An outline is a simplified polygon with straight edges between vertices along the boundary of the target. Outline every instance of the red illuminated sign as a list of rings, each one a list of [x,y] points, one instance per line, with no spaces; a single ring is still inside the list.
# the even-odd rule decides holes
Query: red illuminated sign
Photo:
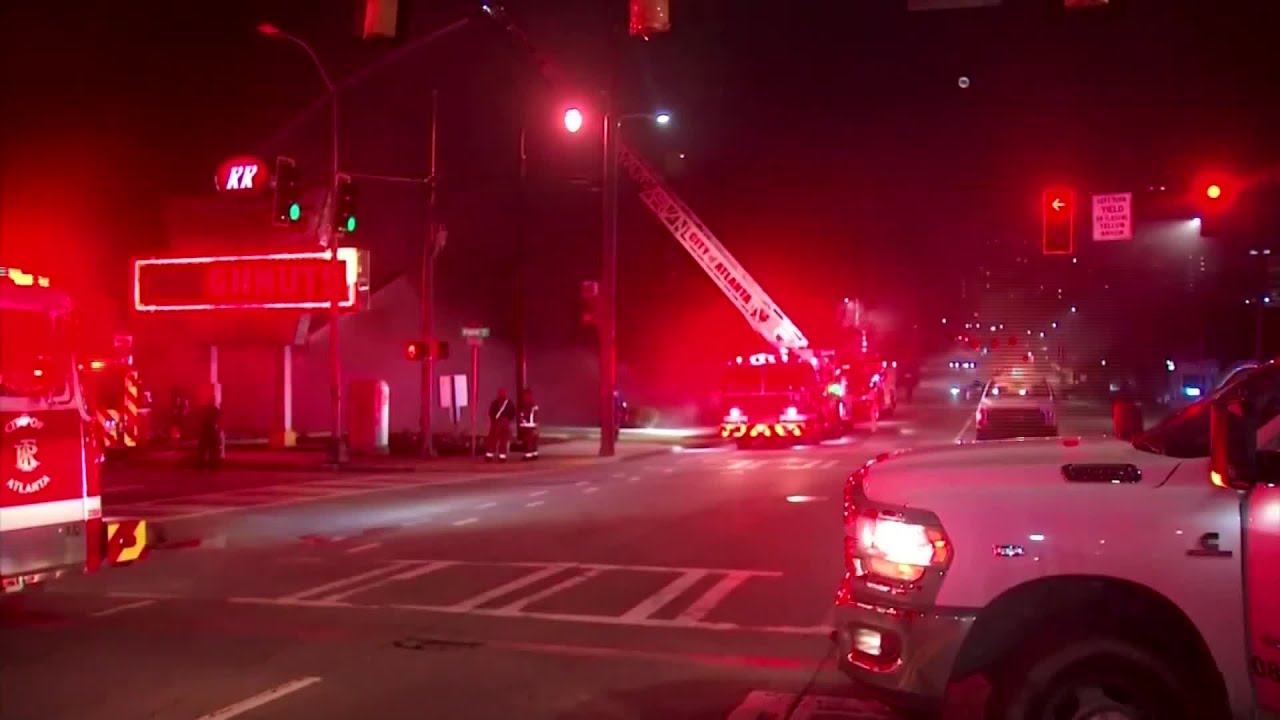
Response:
[[[215,177],[215,188],[220,191],[253,192],[269,187],[269,171],[265,162],[259,158],[252,156],[236,156],[226,160],[218,167]]]
[[[337,268],[326,251],[224,256],[140,259],[133,262],[134,307],[141,312],[252,309],[319,309],[329,307],[333,296],[338,296],[340,308],[353,309],[357,306],[362,284],[362,253],[355,248],[338,248]]]

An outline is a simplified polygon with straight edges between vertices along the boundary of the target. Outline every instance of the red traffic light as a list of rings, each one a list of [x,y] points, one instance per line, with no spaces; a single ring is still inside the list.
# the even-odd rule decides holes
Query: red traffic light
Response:
[[[1067,188],[1050,188],[1042,194],[1042,247],[1044,255],[1069,255],[1074,253],[1075,247],[1074,229],[1075,201],[1074,190]]]
[[[1215,200],[1222,198],[1223,190],[1220,184],[1209,184],[1205,189],[1205,195],[1208,199]]]
[[[426,358],[428,354],[428,349],[423,341],[410,341],[406,343],[404,352],[406,360],[417,361]]]

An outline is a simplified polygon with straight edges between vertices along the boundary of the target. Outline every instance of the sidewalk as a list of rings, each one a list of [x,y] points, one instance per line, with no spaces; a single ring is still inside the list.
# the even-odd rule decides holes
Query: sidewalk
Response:
[[[438,472],[482,471],[498,473],[509,473],[536,468],[577,466],[637,459],[671,452],[673,443],[624,439],[617,444],[615,456],[601,458],[598,453],[598,441],[586,437],[546,442],[540,447],[540,458],[534,461],[524,461],[520,453],[513,453],[507,462],[485,462],[483,457],[451,456],[428,459],[408,456],[375,455],[371,456],[353,455],[348,463],[337,469],[328,464],[323,450],[311,447],[292,449],[273,449],[249,446],[228,446],[226,457],[219,469],[300,472],[333,469],[344,472],[376,473],[381,472],[423,473]],[[140,452],[123,460],[121,464],[128,467],[172,467],[187,466],[192,463],[192,451],[188,449],[160,449]]]

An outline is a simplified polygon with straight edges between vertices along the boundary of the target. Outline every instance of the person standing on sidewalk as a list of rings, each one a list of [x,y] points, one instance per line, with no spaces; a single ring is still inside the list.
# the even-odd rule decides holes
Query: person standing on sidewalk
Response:
[[[220,464],[225,454],[225,442],[221,420],[221,414],[216,395],[211,389],[207,389],[199,411],[199,425],[197,443],[197,465],[206,468],[215,468]]]
[[[505,388],[500,388],[496,397],[489,407],[488,416],[490,422],[488,440],[488,447],[485,457],[486,461],[492,461],[496,458],[501,461],[506,461],[511,439],[511,425],[516,415],[516,408],[508,396]]]
[[[532,391],[527,388],[522,391],[518,421],[518,438],[523,449],[525,460],[533,460],[538,458],[538,429],[537,420],[538,406],[534,400]]]

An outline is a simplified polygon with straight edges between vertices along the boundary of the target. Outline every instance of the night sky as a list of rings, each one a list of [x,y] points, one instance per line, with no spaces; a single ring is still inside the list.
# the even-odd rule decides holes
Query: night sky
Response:
[[[1273,166],[1280,151],[1280,63],[1274,62],[1274,29],[1263,2],[1117,0],[1102,10],[1065,14],[1051,2],[1009,0],[999,9],[907,13],[901,0],[816,1],[672,0],[674,32],[645,43],[630,40],[621,46],[622,105],[628,110],[670,109],[678,120],[666,131],[633,124],[626,133],[672,180],[686,200],[802,327],[821,338],[839,297],[860,296],[905,318],[930,317],[956,300],[960,278],[1005,256],[1024,255],[1039,241],[1039,193],[1047,183],[1066,182],[1083,191],[1137,189],[1156,182],[1189,187],[1195,172],[1210,166],[1253,172]],[[389,54],[466,14],[476,2],[403,0],[399,39],[368,44],[355,38],[352,0],[295,0],[4,3],[0,11],[0,256],[13,263],[55,268],[102,316],[122,318],[129,256],[163,251],[162,208],[170,195],[209,192],[217,161],[236,152],[293,155],[311,180],[322,180],[327,164],[323,88],[299,48],[255,35],[254,24],[266,19],[311,42],[343,88],[342,166],[351,172],[423,176],[431,90],[440,90],[442,197],[451,239],[441,261],[441,294],[501,329],[508,304],[511,233],[523,231],[534,247],[536,312],[546,316],[546,342],[572,337],[578,281],[595,276],[599,143],[563,134],[557,124],[565,103],[593,97],[622,0],[514,0],[506,7],[580,85],[575,90],[546,88],[497,29],[475,22],[390,64]],[[641,363],[720,331],[718,351],[752,337],[734,311],[624,186],[621,206],[623,355]],[[421,187],[363,182],[361,242],[373,250],[376,284],[415,267],[426,217]],[[517,213],[516,144],[522,124],[529,131],[529,211]]]

